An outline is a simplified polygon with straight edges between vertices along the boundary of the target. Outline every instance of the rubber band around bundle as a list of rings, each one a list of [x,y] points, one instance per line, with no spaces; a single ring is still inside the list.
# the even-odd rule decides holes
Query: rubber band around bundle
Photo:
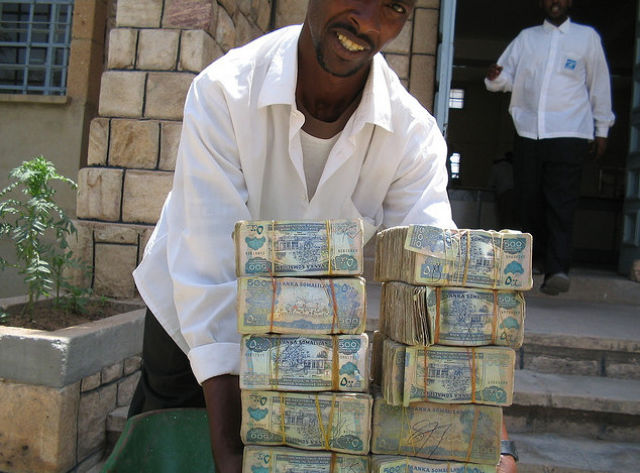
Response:
[[[498,308],[498,293],[496,289],[493,289],[493,311],[491,323],[491,345],[495,345],[497,338],[497,330]]]
[[[325,429],[322,419],[322,411],[321,411],[319,395],[317,392],[315,395],[315,402],[317,419],[318,425],[322,439],[324,450],[330,450],[330,443],[329,439],[330,431],[326,431],[331,428],[333,420],[333,413],[335,405],[335,395],[333,392],[332,395],[331,404],[329,416],[328,425]]]
[[[477,427],[478,420],[479,414],[479,406],[473,404],[474,414],[473,425],[469,439],[469,443],[467,452],[465,460],[466,463],[470,462],[472,455],[472,451],[474,444]]]
[[[329,278],[329,283],[331,294],[332,306],[333,312],[332,316],[331,333],[342,333],[339,325],[338,314],[338,310],[336,297],[334,284],[333,279]],[[337,332],[335,330],[337,326]]]
[[[329,220],[325,220],[326,233],[327,247],[328,269],[328,274],[332,276],[332,260],[331,255],[332,251],[331,244],[331,224]]]
[[[271,274],[272,292],[271,308],[270,319],[270,326],[269,333],[273,333],[274,324],[275,310],[276,300],[277,284],[277,279],[272,275]]]
[[[332,342],[332,366],[331,370],[332,384],[332,391],[337,391],[339,388],[339,342],[337,336],[331,336]]]
[[[471,402],[474,403],[476,402],[476,385],[477,381],[476,376],[476,352],[474,347],[469,348],[471,357],[470,361],[471,363]]]
[[[285,417],[285,397],[283,392],[279,392],[280,408],[280,419],[281,439],[282,445],[286,445],[286,441],[285,424],[286,426]]]
[[[468,277],[470,260],[471,259],[471,255],[470,251],[471,247],[471,232],[468,230],[463,230],[461,237],[466,235],[466,253],[464,261],[464,270],[463,277],[462,286],[466,286]]]
[[[408,447],[410,448],[413,456],[417,456],[417,451],[413,434],[413,430],[411,426],[409,417],[408,412],[409,407],[401,407],[402,411],[402,417],[400,433],[398,441],[398,449],[397,454],[401,454],[401,448],[402,440],[406,438]],[[405,438],[404,432],[405,430],[405,425],[408,430],[408,434]]]
[[[441,326],[440,328],[441,320],[441,307],[442,287],[435,287],[436,297],[436,309],[435,328],[434,339],[433,343],[436,344],[440,341],[440,334]]]
[[[423,347],[424,353],[424,365],[423,369],[424,373],[424,393],[423,400],[428,401],[429,390],[428,381],[428,347]],[[405,401],[407,402],[410,400],[408,399]]]
[[[337,456],[335,452],[331,452],[330,467],[329,473],[334,473],[337,459]]]
[[[270,227],[270,250],[271,254],[269,256],[269,275],[274,278],[275,273],[274,266],[275,268],[276,254],[276,241],[275,243],[276,238],[275,227],[276,221],[272,219]]]

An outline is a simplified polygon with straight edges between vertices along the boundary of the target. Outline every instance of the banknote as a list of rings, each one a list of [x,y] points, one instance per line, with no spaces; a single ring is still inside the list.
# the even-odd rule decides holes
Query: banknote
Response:
[[[494,465],[498,464],[500,453],[500,437],[502,422],[502,408],[498,407],[472,404],[444,404],[425,402],[413,404],[408,407],[392,406],[386,403],[381,395],[377,395],[374,402],[371,449],[374,454],[401,455],[442,460],[447,460]]]
[[[522,345],[524,335],[525,301],[522,292],[472,288],[419,286],[399,282],[387,282],[382,284],[380,319],[380,330],[394,340],[410,345],[430,345],[435,344],[455,346],[471,346],[494,345],[518,348]]]
[[[420,225],[413,225],[409,227],[394,227],[379,233],[376,242],[375,278],[379,281],[402,281],[417,285],[474,287],[522,291],[531,289],[533,282],[531,269],[532,253],[532,238],[530,234],[511,231],[500,231],[443,229],[436,227]]]
[[[304,221],[241,221],[236,223],[234,233],[236,260],[236,275],[291,276],[335,275],[360,275],[363,270],[363,224],[361,220],[350,220]]]
[[[352,455],[320,451],[308,451],[287,447],[245,446],[243,457],[243,473],[349,473],[369,473],[369,456]]]
[[[369,452],[370,443],[372,398],[370,394],[348,393],[300,393],[265,391],[246,391],[241,391],[242,413],[241,438],[245,445],[253,444],[277,446],[283,445],[310,450],[325,450],[350,454],[365,455]]]
[[[237,308],[238,316],[238,331],[243,334],[277,333],[286,334],[363,334],[366,322],[366,300],[365,279],[358,277],[348,277],[327,279],[294,277],[269,277],[251,276],[238,278]]]
[[[269,334],[265,335],[246,335],[242,338],[240,361],[240,389],[291,391],[331,391],[364,392],[368,390],[369,375],[368,370],[368,338],[367,334],[355,335],[290,335]]]
[[[387,338],[383,345],[382,390],[386,401],[390,404],[407,406],[411,403],[425,401],[445,403],[472,403],[505,406],[512,404],[513,396],[515,353],[510,347],[480,347],[474,348],[435,346],[428,347],[403,345]],[[403,360],[405,365],[400,366]]]
[[[386,455],[372,455],[370,460],[371,466],[371,473],[496,473],[496,465],[483,465],[471,463],[451,462],[446,461],[428,460],[414,457]]]

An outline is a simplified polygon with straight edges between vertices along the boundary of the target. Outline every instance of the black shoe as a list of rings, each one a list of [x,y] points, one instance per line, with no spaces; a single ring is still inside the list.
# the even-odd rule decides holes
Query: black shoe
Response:
[[[557,295],[561,292],[568,292],[570,285],[570,280],[567,274],[563,272],[559,272],[551,275],[546,275],[543,283],[541,287],[540,286],[540,291],[546,294],[551,295]]]

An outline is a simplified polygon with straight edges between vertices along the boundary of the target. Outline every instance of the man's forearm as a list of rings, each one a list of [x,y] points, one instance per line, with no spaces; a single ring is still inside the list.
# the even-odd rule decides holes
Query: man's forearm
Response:
[[[241,404],[239,382],[239,376],[226,374],[208,379],[202,383],[207,409],[212,449],[217,471],[221,473],[240,473],[242,469],[242,459],[243,445],[240,437],[241,417]]]

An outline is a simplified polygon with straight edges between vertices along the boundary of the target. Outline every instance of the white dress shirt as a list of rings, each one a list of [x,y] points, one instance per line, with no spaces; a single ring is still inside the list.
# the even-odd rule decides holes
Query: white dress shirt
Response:
[[[225,55],[196,77],[187,96],[173,188],[164,205],[161,217],[145,250],[144,259],[134,273],[138,291],[167,332],[187,354],[198,382],[223,373],[238,374],[240,336],[237,331],[234,246],[231,236],[235,221],[262,219],[297,219],[364,218],[366,236],[372,236],[379,225],[392,226],[418,222],[454,228],[447,194],[446,145],[434,119],[404,88],[380,54],[375,57],[360,103],[332,149],[312,200],[308,200],[300,137],[304,116],[296,107],[297,49],[300,25],[275,31]]]
[[[489,91],[511,91],[512,95],[509,109],[519,136],[534,139],[569,137],[593,139],[594,131],[596,136],[606,137],[615,119],[611,109],[611,96],[609,72],[599,35],[592,27],[573,23],[568,19],[558,27],[545,20],[543,25],[525,29],[514,39],[500,57],[497,64],[504,67],[500,75],[492,81],[485,78],[485,85]]]

